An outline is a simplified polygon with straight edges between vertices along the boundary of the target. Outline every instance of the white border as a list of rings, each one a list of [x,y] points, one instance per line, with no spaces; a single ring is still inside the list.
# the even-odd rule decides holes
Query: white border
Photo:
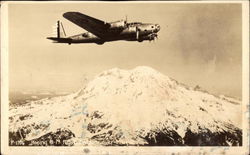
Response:
[[[117,3],[117,2],[103,2],[91,1],[83,2],[75,1],[71,1],[35,2],[25,1],[23,2],[2,2],[1,11],[1,69],[1,143],[1,153],[6,154],[74,154],[84,154],[84,149],[88,149],[91,151],[87,154],[153,154],[170,154],[179,152],[179,154],[188,154],[192,155],[199,154],[233,154],[231,155],[242,154],[247,155],[249,150],[249,113],[248,109],[249,99],[249,1],[193,1],[189,2],[179,1],[166,2],[162,1],[152,1],[150,2],[146,1],[144,2],[140,1],[118,2],[120,3],[238,3],[242,4],[242,51],[242,93],[242,108],[243,112],[242,116],[243,120],[243,147],[178,147],[113,147],[47,147],[9,147],[8,144],[8,85],[9,82],[8,79],[8,4],[18,4],[25,3],[23,4],[60,3]]]
[[[2,2],[1,5],[1,150],[2,152],[0,153],[6,152],[4,151],[6,148],[6,142],[8,142],[8,134],[6,134],[6,131],[8,131],[8,108],[9,110],[8,104],[9,106],[8,99],[8,91],[9,93],[8,86],[9,83],[8,78],[9,80],[8,75],[8,46],[9,48],[8,41],[8,16],[6,15],[8,12],[8,7],[6,2]]]

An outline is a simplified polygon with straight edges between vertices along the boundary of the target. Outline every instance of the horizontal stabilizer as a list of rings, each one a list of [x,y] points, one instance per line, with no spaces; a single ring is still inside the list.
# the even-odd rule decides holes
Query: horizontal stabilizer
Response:
[[[60,43],[71,43],[72,39],[70,38],[62,38],[52,37],[48,37],[46,38]]]

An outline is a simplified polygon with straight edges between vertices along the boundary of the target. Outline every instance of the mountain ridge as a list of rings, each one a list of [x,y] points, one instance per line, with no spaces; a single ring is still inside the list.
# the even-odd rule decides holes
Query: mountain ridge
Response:
[[[57,97],[50,99],[45,99],[32,102],[25,106],[10,109],[10,138],[10,145],[16,145],[14,138],[25,143],[35,145],[41,141],[48,145],[54,145],[56,141],[49,137],[57,137],[58,134],[69,135],[62,143],[69,145],[151,145],[163,146],[176,145],[180,146],[187,145],[203,145],[207,146],[216,145],[242,145],[242,138],[241,123],[239,114],[241,113],[240,102],[228,101],[222,97],[215,96],[205,92],[200,91],[184,85],[175,80],[170,78],[151,68],[146,66],[142,66],[129,70],[123,70],[115,68],[105,71],[99,74],[84,87],[77,92],[63,97]],[[19,121],[21,116],[27,116],[26,119]],[[21,132],[22,127],[26,130]]]

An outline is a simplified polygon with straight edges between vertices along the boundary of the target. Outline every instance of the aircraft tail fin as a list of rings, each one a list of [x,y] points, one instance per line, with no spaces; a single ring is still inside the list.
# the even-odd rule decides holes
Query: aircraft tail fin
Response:
[[[53,34],[51,34],[55,37],[60,38],[66,38],[66,33],[63,26],[62,22],[58,20],[56,24],[54,25],[53,26]]]

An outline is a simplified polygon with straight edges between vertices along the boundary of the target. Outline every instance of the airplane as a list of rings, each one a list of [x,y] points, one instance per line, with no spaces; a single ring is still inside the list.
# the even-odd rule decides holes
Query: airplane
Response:
[[[63,14],[63,17],[67,19],[82,28],[88,31],[88,32],[83,33],[67,37],[63,26],[61,21],[57,21],[56,27],[56,37],[47,37],[47,39],[53,40],[54,43],[66,43],[70,44],[85,43],[95,43],[101,45],[107,42],[122,40],[129,41],[136,41],[141,42],[145,40],[150,40],[148,41],[154,40],[158,37],[157,33],[160,29],[160,24],[153,24],[137,22],[128,23],[127,20],[121,20],[113,22],[105,22],[103,21],[78,12],[67,12]]]

